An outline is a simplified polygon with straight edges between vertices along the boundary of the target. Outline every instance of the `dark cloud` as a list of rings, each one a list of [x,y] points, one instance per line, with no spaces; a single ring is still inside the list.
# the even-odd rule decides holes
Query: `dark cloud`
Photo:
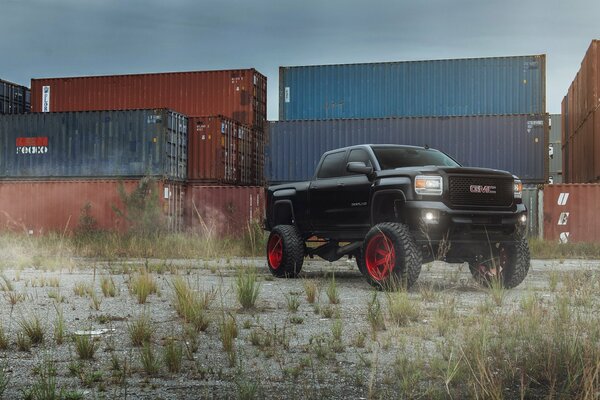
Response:
[[[0,77],[27,85],[31,77],[38,77],[255,67],[269,77],[269,119],[277,119],[278,66],[319,64],[517,55],[546,53],[548,57],[547,76],[547,110],[554,113],[560,112],[560,102],[575,74],[591,39],[600,37],[600,2],[593,0],[567,2],[552,0],[517,1],[447,0],[396,1],[316,0],[297,1],[283,0],[211,0],[205,1],[183,0],[166,1],[148,0],[0,0],[0,25],[4,33],[0,38]]]

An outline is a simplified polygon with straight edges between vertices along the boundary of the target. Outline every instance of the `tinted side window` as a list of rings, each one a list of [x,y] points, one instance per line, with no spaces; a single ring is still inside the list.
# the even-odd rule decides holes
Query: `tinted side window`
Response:
[[[369,155],[365,150],[361,149],[355,149],[350,152],[347,162],[364,162],[366,166],[372,166],[372,163],[370,159]],[[348,172],[346,172],[346,174],[350,175],[354,175],[352,173]]]
[[[333,153],[326,156],[322,164],[317,176],[319,178],[329,178],[336,177],[344,175],[344,169],[345,152],[343,151],[341,152]]]

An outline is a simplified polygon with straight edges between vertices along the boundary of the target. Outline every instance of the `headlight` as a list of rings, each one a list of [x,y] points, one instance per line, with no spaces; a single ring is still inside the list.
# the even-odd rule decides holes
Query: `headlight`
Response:
[[[521,181],[519,180],[515,180],[513,186],[514,198],[517,199],[521,199],[522,197],[522,190],[523,186]]]
[[[443,182],[441,176],[417,176],[415,179],[415,192],[420,195],[441,195],[443,191]]]

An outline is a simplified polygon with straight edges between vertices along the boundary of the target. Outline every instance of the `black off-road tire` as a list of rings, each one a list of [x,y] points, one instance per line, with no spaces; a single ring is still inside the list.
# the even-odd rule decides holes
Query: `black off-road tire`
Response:
[[[490,257],[489,245],[487,248],[486,255],[480,255],[477,260],[471,260],[469,263],[469,268],[475,280],[483,286],[489,287],[496,281],[500,282],[504,288],[509,289],[514,288],[524,281],[527,275],[530,267],[530,253],[527,239],[519,234],[514,242],[504,243],[500,243],[498,247],[492,246],[491,252],[492,256]],[[488,271],[493,270],[497,266],[502,267],[498,273],[486,273],[485,266],[488,266]]]
[[[271,232],[267,244],[267,264],[272,274],[277,277],[290,278],[296,278],[300,272],[303,264],[305,251],[304,242],[297,228],[292,225],[276,225]]]
[[[366,236],[362,247],[354,254],[357,261],[358,268],[365,278],[371,285],[379,290],[387,290],[387,291],[410,288],[415,284],[421,272],[422,256],[407,226],[400,223],[385,222],[372,227]],[[395,261],[390,271],[382,276],[377,276],[377,271],[373,270],[372,264],[374,260],[371,258],[371,268],[369,268],[366,257],[373,257],[372,253],[373,249],[369,249],[369,245],[376,246],[380,243],[384,246],[388,239],[393,249]]]

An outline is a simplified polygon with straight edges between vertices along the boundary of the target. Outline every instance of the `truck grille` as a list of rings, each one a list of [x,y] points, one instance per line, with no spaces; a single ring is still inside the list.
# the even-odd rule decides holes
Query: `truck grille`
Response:
[[[514,196],[513,191],[513,180],[504,178],[468,176],[449,176],[449,189],[450,201],[452,205],[463,206],[493,206],[508,207],[512,205]]]

